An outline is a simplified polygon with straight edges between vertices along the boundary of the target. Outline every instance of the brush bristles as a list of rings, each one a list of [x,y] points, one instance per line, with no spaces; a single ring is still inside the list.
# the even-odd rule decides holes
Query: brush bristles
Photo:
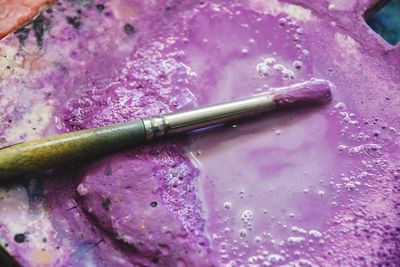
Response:
[[[331,82],[324,80],[315,79],[308,81],[291,86],[272,91],[274,97],[274,101],[278,108],[293,106],[298,105],[321,104],[326,103],[330,101],[332,97],[331,92],[333,85]]]

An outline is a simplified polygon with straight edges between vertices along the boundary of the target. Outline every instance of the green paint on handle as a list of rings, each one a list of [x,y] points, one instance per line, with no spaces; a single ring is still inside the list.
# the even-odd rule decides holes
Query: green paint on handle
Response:
[[[0,149],[0,180],[18,177],[52,168],[68,165],[82,160],[94,158],[110,153],[144,143],[146,140],[146,131],[142,120],[133,122],[117,124],[105,127],[90,129],[76,132],[53,136],[37,140],[18,144]]]

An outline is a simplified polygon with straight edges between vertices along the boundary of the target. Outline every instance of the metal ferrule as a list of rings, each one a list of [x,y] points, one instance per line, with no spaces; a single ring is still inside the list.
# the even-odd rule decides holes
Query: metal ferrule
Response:
[[[163,136],[166,135],[167,125],[164,119],[164,115],[160,117],[153,117],[146,119],[142,119],[145,129],[147,137],[147,140],[152,140]]]
[[[268,110],[274,109],[276,106],[272,94],[263,94],[239,100],[210,106],[191,110],[167,114],[157,117],[143,119],[143,121],[147,135],[147,139],[150,140],[166,135],[172,135],[187,131],[206,127],[226,122],[240,118],[250,116],[261,113]]]

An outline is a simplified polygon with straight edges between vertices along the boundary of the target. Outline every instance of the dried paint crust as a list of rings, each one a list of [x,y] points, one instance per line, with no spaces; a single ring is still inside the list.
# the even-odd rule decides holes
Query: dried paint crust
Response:
[[[13,32],[24,25],[41,12],[53,4],[56,0],[17,0],[12,1],[0,1],[0,8],[1,11],[0,16],[0,39],[4,37]]]
[[[331,80],[336,84],[330,105],[278,113],[214,131],[134,149],[93,162],[79,162],[67,169],[45,173],[28,183],[16,184],[0,191],[0,243],[25,266],[45,265],[50,266],[174,266],[277,265],[358,266],[399,266],[398,191],[399,168],[398,164],[399,124],[396,117],[400,107],[396,89],[400,81],[395,69],[400,63],[388,55],[398,55],[398,49],[385,46],[369,33],[358,18],[362,6],[336,0],[330,11],[318,1],[298,5],[275,1],[128,1],[60,1],[34,25],[6,39],[0,46],[3,81],[0,86],[1,134],[3,145],[58,132],[66,132],[125,121],[145,116],[228,100],[315,78]],[[351,18],[349,25],[344,18]]]

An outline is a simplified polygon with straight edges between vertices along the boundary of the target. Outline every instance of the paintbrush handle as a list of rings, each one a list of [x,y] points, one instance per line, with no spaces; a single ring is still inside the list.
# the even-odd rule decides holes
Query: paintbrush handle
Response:
[[[48,137],[33,141],[13,145],[0,149],[0,180],[18,177],[55,167],[68,165],[69,164],[80,163],[81,160],[95,158],[109,153],[114,152],[146,142],[146,131],[142,120],[138,120],[133,122],[117,124],[104,127],[85,130]]]
[[[190,110],[172,113],[121,124],[117,124],[105,127],[86,130],[45,138],[34,141],[22,143],[0,149],[0,180],[8,178],[17,177],[56,167],[63,166],[74,163],[80,163],[80,160],[96,158],[108,153],[114,152],[164,136],[168,136],[234,120],[262,113],[269,110],[304,105],[327,103],[331,98],[330,89],[331,85],[327,80],[313,80],[274,90],[270,92],[238,100]]]

